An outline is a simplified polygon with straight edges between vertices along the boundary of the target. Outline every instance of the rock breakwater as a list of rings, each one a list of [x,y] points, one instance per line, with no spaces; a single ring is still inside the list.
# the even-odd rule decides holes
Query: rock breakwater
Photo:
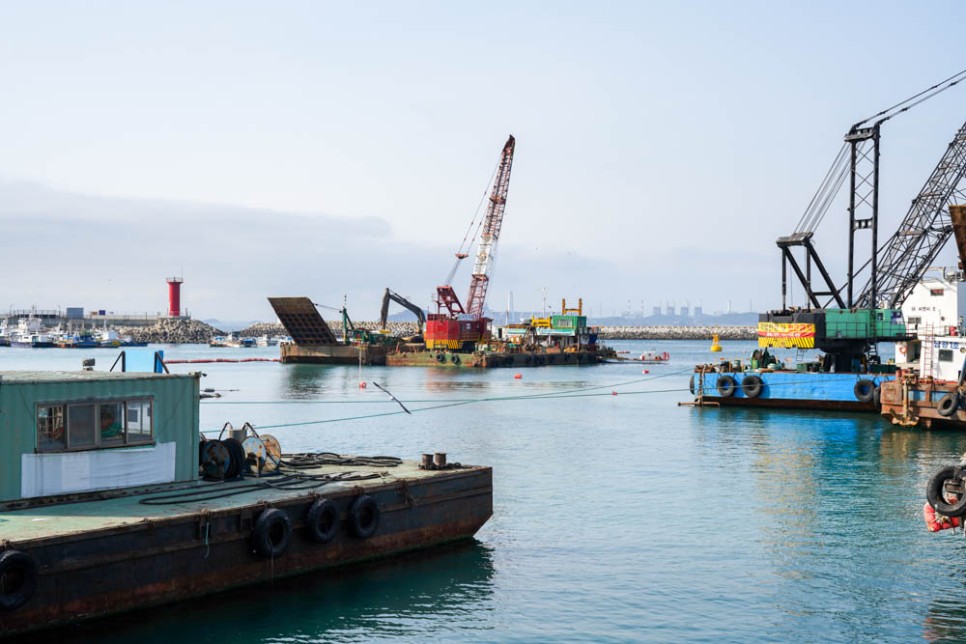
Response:
[[[757,340],[757,327],[743,326],[622,326],[620,327],[601,327],[599,335],[600,339],[643,340],[710,340],[716,335],[722,340]]]
[[[757,338],[756,328],[749,326],[723,326],[600,326],[599,338],[605,340],[709,340],[716,334],[721,340],[753,340]],[[132,337],[135,341],[164,344],[207,343],[215,336],[226,335],[226,332],[196,320],[175,320],[165,319],[150,327],[121,327],[117,329],[119,333]],[[257,323],[237,333],[242,337],[275,336],[287,335],[283,326],[277,323]],[[418,332],[417,322],[390,322],[387,327],[391,335],[402,337],[414,335]],[[379,329],[379,322],[357,322],[354,328],[375,331]],[[340,339],[342,335],[341,321],[327,321],[335,336]]]

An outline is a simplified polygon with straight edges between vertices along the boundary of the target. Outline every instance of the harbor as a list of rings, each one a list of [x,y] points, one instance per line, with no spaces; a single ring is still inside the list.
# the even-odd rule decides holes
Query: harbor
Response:
[[[349,639],[361,631],[367,639],[547,640],[581,635],[619,639],[611,611],[602,611],[592,596],[621,597],[619,613],[643,634],[685,630],[697,640],[727,631],[739,639],[756,639],[763,625],[779,620],[820,640],[835,640],[843,628],[861,639],[881,630],[867,616],[888,620],[894,639],[917,639],[933,633],[955,638],[962,633],[956,597],[930,600],[945,593],[949,576],[938,574],[962,539],[954,530],[929,535],[920,518],[925,482],[959,450],[959,432],[927,432],[894,426],[872,414],[677,407],[687,396],[692,364],[715,359],[705,341],[614,341],[615,349],[637,357],[649,349],[669,353],[670,362],[659,366],[623,363],[527,370],[518,381],[511,370],[459,370],[364,367],[361,375],[370,385],[361,391],[357,365],[206,364],[200,386],[225,391],[223,397],[201,402],[199,424],[206,435],[216,438],[226,420],[276,436],[286,452],[326,451],[345,454],[388,454],[419,462],[422,452],[444,450],[451,460],[493,467],[493,516],[465,546],[296,578],[74,626],[68,633],[73,641],[112,643],[148,638],[303,638],[322,641]],[[84,353],[14,350],[3,355],[12,369],[60,370],[76,367]],[[696,472],[728,483],[705,488],[701,506],[713,508],[714,539],[707,538],[705,511],[671,503]],[[225,350],[201,345],[164,346],[165,358],[220,357]],[[722,357],[749,355],[756,342],[722,342]],[[407,414],[372,383],[383,385],[413,413]],[[252,357],[274,357],[276,348],[250,349]],[[172,364],[174,374],[197,370],[190,364]],[[467,415],[486,416],[481,423],[464,423]],[[857,480],[867,493],[856,502]],[[734,578],[743,579],[740,592],[733,591]],[[856,609],[842,614],[843,600]]]
[[[5,272],[0,333],[0,644],[230,642],[272,644],[795,642],[966,642],[966,113],[966,73],[948,29],[966,20],[966,6],[853,3],[294,3],[90,4],[52,0],[48,3],[0,3],[1,113],[0,198]]]

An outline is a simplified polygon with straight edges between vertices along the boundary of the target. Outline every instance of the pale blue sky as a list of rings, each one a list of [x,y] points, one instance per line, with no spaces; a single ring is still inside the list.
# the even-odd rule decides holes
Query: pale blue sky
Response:
[[[966,67],[966,8],[957,2],[702,2],[411,2],[332,3],[328,2],[0,2],[0,222],[8,276],[0,293],[0,308],[79,306],[126,311],[164,310],[164,276],[184,271],[184,303],[196,317],[272,319],[267,295],[304,295],[337,307],[345,296],[355,319],[374,318],[385,286],[428,306],[434,287],[445,278],[509,132],[518,138],[507,208],[488,303],[502,312],[511,291],[517,309],[534,308],[580,297],[596,316],[668,302],[702,304],[705,310],[774,308],[780,304],[780,258],[774,239],[792,231],[851,124]],[[883,233],[892,231],[966,116],[966,87],[954,89],[883,126]],[[816,241],[841,280],[847,218],[841,207],[830,214]],[[465,263],[453,284],[464,297],[472,264]]]

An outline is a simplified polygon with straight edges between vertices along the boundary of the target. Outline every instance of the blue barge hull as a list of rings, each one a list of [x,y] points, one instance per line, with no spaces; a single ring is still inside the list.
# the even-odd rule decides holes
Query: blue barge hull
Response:
[[[879,386],[884,382],[895,379],[892,374],[803,372],[783,370],[733,373],[697,372],[691,378],[690,389],[699,404],[718,404],[724,406],[757,407],[875,412],[879,412]]]

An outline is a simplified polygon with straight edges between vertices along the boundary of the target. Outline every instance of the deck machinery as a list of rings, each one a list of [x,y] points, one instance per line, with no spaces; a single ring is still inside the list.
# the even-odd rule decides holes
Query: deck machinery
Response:
[[[481,222],[482,230],[475,264],[465,308],[461,303],[451,284],[459,263],[469,255],[461,249],[456,254],[456,261],[444,285],[437,287],[437,312],[428,315],[424,335],[426,349],[470,352],[475,350],[477,343],[490,338],[492,319],[484,315],[484,307],[489,279],[488,274],[493,262],[504,215],[516,139],[510,135],[503,148],[488,200],[485,216]]]
[[[963,197],[959,186],[966,172],[966,124],[961,126],[895,232],[882,246],[878,242],[880,130],[881,124],[961,82],[966,76],[966,70],[900,103],[850,127],[842,147],[793,234],[776,240],[782,255],[782,310],[761,314],[759,325],[759,346],[766,347],[818,348],[826,352],[827,369],[842,372],[879,362],[875,343],[907,339],[899,308],[937,256],[952,232],[947,206]],[[848,271],[844,285],[836,286],[813,246],[812,236],[847,177],[850,186]],[[808,308],[802,309],[787,306],[789,268],[795,274],[808,300]],[[871,233],[869,260],[859,267],[855,266],[856,234],[864,231]],[[795,253],[805,257],[801,263]]]

